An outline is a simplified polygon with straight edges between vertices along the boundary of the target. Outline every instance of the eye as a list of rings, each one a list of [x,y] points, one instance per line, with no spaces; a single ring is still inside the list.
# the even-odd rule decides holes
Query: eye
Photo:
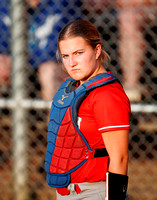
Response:
[[[62,55],[63,60],[64,59],[68,58],[68,55]]]
[[[77,55],[80,55],[84,52],[81,51],[76,52]]]

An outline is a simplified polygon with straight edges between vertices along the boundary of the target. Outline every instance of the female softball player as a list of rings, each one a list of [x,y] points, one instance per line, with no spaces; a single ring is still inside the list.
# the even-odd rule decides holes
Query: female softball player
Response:
[[[70,77],[65,80],[56,94],[53,100],[50,115],[50,120],[48,126],[48,139],[47,152],[45,162],[45,166],[47,174],[47,181],[50,186],[57,188],[57,200],[106,200],[122,200],[126,199],[126,195],[128,180],[127,172],[128,162],[128,143],[130,112],[130,103],[124,91],[122,86],[119,82],[116,77],[106,70],[104,66],[110,56],[103,50],[99,34],[96,28],[90,22],[83,20],[76,20],[64,27],[60,33],[58,40],[58,55],[61,59],[64,66]]]

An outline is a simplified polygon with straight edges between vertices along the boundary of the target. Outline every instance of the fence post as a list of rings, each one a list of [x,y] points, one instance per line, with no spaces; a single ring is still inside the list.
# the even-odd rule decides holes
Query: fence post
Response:
[[[25,1],[23,0],[11,0],[11,18],[12,22],[11,31],[11,45],[12,67],[12,96],[15,102],[15,106],[13,108],[13,172],[14,184],[15,200],[23,200],[28,199],[27,188],[27,146],[26,123],[26,119],[25,110],[22,106],[22,102],[25,96],[25,90],[24,86],[25,81],[26,55],[26,18],[25,5],[24,7]]]

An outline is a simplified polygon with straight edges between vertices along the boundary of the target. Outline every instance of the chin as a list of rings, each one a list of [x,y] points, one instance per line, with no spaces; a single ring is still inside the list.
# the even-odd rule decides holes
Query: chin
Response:
[[[78,76],[70,75],[74,80],[79,81],[82,79]]]

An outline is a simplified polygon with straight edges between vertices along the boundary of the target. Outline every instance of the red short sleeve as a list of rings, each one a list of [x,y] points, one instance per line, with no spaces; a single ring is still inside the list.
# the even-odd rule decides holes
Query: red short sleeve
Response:
[[[98,129],[98,131],[103,132],[105,132],[115,130],[129,129],[130,127],[130,104],[129,100],[124,91],[121,85],[117,82],[112,84],[111,84],[95,89],[92,93],[92,107],[94,118],[95,118]]]

